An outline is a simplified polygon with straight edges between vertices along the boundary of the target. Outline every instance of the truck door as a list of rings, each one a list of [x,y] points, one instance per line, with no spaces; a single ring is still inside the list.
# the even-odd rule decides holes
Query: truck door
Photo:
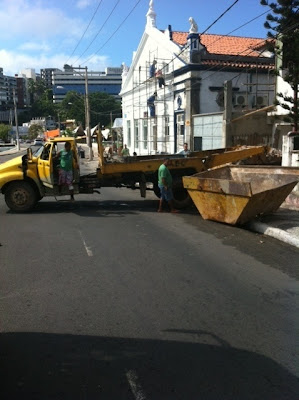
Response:
[[[52,150],[53,144],[51,143],[46,143],[42,152],[38,160],[38,165],[37,163],[39,177],[43,185],[48,187],[53,188],[53,162],[52,157],[53,159]]]

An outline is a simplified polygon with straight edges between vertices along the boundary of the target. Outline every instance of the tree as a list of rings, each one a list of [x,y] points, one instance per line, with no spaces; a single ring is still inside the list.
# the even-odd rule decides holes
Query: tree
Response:
[[[30,95],[31,101],[32,102],[34,102],[42,96],[46,90],[46,85],[44,81],[40,79],[35,81],[31,78],[29,78],[28,81],[28,90]]]
[[[299,69],[299,0],[276,0],[275,3],[268,0],[260,0],[261,5],[270,7],[271,11],[266,17],[265,28],[269,30],[268,33],[269,42],[278,60],[282,60],[277,65],[277,73],[284,71],[284,75],[283,79],[290,85],[294,93],[294,97],[287,96],[282,93],[277,93],[276,103],[289,112],[283,120],[292,123],[294,131],[298,131],[299,106],[298,101]]]
[[[31,110],[31,112],[32,116],[37,117],[44,117],[53,116],[57,114],[57,108],[52,99],[52,91],[48,89],[43,92],[43,93],[40,97],[36,99],[32,105]]]
[[[7,125],[1,123],[0,126],[0,139],[4,140],[2,141],[7,141],[8,139],[8,135],[11,130],[11,126]]]
[[[57,106],[53,102],[53,94],[52,90],[47,88],[45,82],[41,80],[34,81],[33,79],[28,79],[28,90],[30,95],[31,103],[31,108],[19,114],[20,123],[27,122],[35,117],[40,117],[57,116]]]
[[[90,110],[91,110],[90,115],[91,125],[92,127],[98,124],[106,126],[110,126],[111,120],[111,115],[115,117],[120,117],[122,114],[121,106],[121,102],[117,100],[112,96],[108,94],[100,92],[93,93],[89,96]]]
[[[29,128],[29,132],[28,130],[29,135],[28,135],[30,139],[34,139],[40,135],[44,134],[43,133],[43,129],[41,125],[37,124],[32,124]]]
[[[98,124],[107,126],[110,125],[111,115],[115,117],[120,117],[122,113],[121,110],[121,103],[112,96],[108,94],[99,92],[89,94],[90,116],[90,123],[92,127]],[[63,101],[58,105],[59,109],[58,110],[61,121],[68,119],[75,119],[79,125],[81,122],[84,127],[85,125],[85,96],[73,91],[69,91],[66,95]]]
[[[58,106],[58,112],[60,117],[60,121],[64,121],[67,119],[73,119],[80,123],[85,124],[85,115],[84,96],[79,94],[74,91],[69,91],[66,95],[62,102]]]

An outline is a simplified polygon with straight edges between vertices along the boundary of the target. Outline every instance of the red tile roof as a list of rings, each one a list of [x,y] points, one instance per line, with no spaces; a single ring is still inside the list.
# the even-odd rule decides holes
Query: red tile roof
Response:
[[[216,60],[202,60],[200,65],[205,65],[212,68],[213,67],[217,67],[221,66],[222,67],[242,69],[245,68],[251,69],[256,68],[264,70],[273,70],[274,68],[274,64],[270,64],[260,63],[257,64],[252,62],[237,61]]]
[[[225,36],[213,34],[202,34],[200,37],[201,44],[205,46],[210,54],[235,55],[255,57],[261,56],[261,49],[266,44],[266,39],[253,38],[233,36]],[[180,45],[184,45],[187,43],[187,39],[188,33],[184,32],[173,32],[172,35],[173,41]]]

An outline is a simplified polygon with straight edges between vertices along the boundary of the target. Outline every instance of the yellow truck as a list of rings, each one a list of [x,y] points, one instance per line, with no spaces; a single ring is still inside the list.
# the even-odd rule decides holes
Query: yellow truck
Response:
[[[157,179],[157,171],[166,155],[130,157],[124,163],[122,159],[114,160],[106,160],[100,136],[98,140],[98,161],[80,163],[76,140],[72,137],[58,137],[50,140],[33,153],[31,148],[27,148],[27,154],[20,156],[0,165],[0,189],[5,198],[7,206],[15,212],[22,212],[29,211],[45,196],[58,196],[68,194],[68,187],[59,190],[58,179],[59,161],[56,156],[64,147],[66,142],[70,142],[74,157],[74,171],[73,178],[74,194],[98,192],[101,187],[127,187],[133,189],[139,188],[142,197],[146,197],[146,190],[153,190],[158,197],[159,191]],[[262,155],[267,152],[267,148],[263,146],[244,147],[238,148],[232,148],[195,152],[186,157],[176,154],[166,156],[170,158],[170,169],[174,180],[173,190],[176,207],[183,208],[190,202],[190,198],[182,183],[182,177],[197,173],[219,165],[235,162],[256,155]]]

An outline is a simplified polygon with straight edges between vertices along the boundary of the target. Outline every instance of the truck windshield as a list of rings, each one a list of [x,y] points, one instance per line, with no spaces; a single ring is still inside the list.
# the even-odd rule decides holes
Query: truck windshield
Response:
[[[39,157],[41,154],[43,150],[44,146],[42,144],[41,147],[38,148],[33,154],[34,157]]]

